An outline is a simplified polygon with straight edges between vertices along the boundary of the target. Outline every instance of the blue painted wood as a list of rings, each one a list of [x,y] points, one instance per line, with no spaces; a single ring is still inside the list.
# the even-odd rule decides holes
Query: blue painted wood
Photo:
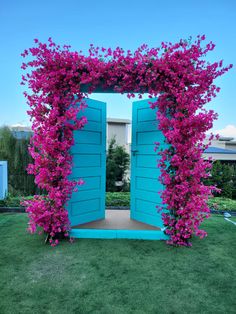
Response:
[[[85,184],[78,188],[78,192],[73,192],[67,206],[69,218],[72,226],[78,225],[96,220],[105,218],[105,189],[106,167],[106,103],[90,99],[85,99],[87,107],[77,115],[79,119],[82,116],[87,116],[88,122],[82,130],[74,131],[74,144],[70,151],[73,157],[73,164],[72,173],[69,178],[72,180],[84,179]]]
[[[132,130],[132,135],[131,164],[131,218],[138,221],[162,228],[164,228],[161,214],[157,212],[156,205],[161,205],[161,197],[157,192],[163,190],[163,185],[159,182],[158,178],[160,174],[160,171],[157,166],[159,157],[154,150],[156,141],[161,143],[160,148],[164,148],[167,146],[164,142],[164,136],[161,131],[157,129],[158,125],[158,121],[156,119],[156,110],[150,109],[150,99],[147,100],[138,101],[133,103]]]
[[[0,161],[0,200],[4,200],[8,193],[8,176],[7,161]]]
[[[129,239],[150,240],[166,240],[169,238],[163,231],[144,230],[123,230],[117,229],[119,230],[97,229],[72,229],[70,232],[70,236],[74,238],[83,238],[110,239]]]

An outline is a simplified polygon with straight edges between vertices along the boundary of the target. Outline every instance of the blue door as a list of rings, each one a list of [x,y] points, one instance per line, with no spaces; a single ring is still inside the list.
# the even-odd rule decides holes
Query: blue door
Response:
[[[67,207],[71,226],[75,226],[81,224],[105,218],[105,189],[106,167],[106,103],[90,99],[85,99],[87,106],[83,111],[78,114],[78,117],[87,116],[88,122],[83,129],[74,131],[74,137],[75,143],[71,149],[71,153],[73,157],[73,164],[72,173],[70,176],[71,179],[79,180],[80,178],[85,181],[84,185],[78,187],[78,192],[73,192]]]
[[[132,122],[132,137],[131,160],[131,217],[132,219],[158,227],[163,228],[163,224],[161,214],[157,212],[156,205],[160,205],[162,200],[160,196],[157,192],[163,190],[163,185],[159,182],[158,178],[160,174],[160,170],[157,166],[159,156],[157,154],[154,150],[155,146],[155,142],[160,142],[162,147],[164,147],[164,136],[161,131],[157,129],[158,123],[156,119],[156,110],[150,109],[150,99],[139,101],[133,103]]]

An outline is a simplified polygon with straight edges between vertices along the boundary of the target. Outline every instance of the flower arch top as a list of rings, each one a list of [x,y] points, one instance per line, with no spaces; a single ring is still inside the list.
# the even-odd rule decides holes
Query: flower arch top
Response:
[[[207,176],[207,171],[210,167],[210,162],[204,161],[202,157],[204,147],[205,132],[211,128],[217,116],[212,110],[207,111],[204,107],[216,94],[220,89],[213,83],[214,79],[228,71],[232,66],[223,67],[223,62],[207,63],[204,59],[205,55],[215,47],[212,41],[202,48],[205,36],[198,36],[194,43],[183,40],[175,44],[167,43],[162,43],[160,48],[150,48],[144,44],[134,52],[124,50],[119,47],[113,50],[91,46],[86,56],[79,52],[72,52],[69,46],[60,47],[49,38],[48,44],[35,41],[37,46],[24,51],[23,57],[31,56],[30,61],[22,64],[22,69],[26,70],[31,69],[22,78],[22,85],[27,83],[32,92],[24,93],[30,108],[28,112],[31,118],[34,134],[31,140],[30,152],[35,162],[28,167],[29,173],[35,175],[35,180],[39,187],[47,191],[46,195],[40,196],[35,196],[33,200],[25,202],[30,219],[29,226],[30,231],[35,232],[37,226],[43,227],[44,231],[50,234],[52,246],[58,242],[54,239],[55,233],[63,231],[66,235],[69,228],[68,216],[65,205],[70,196],[73,189],[82,182],[70,182],[67,177],[71,173],[72,161],[69,150],[73,143],[73,130],[82,128],[86,122],[86,117],[77,119],[78,112],[84,108],[82,99],[97,91],[126,93],[129,98],[134,97],[136,92],[141,99],[143,93],[148,93],[150,98],[159,97],[150,107],[158,108],[157,117],[159,121],[159,128],[163,133],[170,148],[159,152],[161,159],[159,165],[161,169],[161,175],[160,179],[165,186],[165,190],[162,194],[163,203],[169,210],[169,214],[163,214],[163,218],[167,228],[166,232],[170,235],[169,243],[179,245],[190,245],[189,240],[194,233],[202,237],[206,233],[198,228],[209,209],[206,204],[207,199],[214,187],[205,187],[201,179]],[[80,107],[76,104],[81,101]]]

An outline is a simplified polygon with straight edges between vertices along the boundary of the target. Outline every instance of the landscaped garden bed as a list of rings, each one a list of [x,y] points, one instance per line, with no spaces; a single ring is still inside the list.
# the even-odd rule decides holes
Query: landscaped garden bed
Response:
[[[106,207],[112,208],[113,207],[118,207],[123,208],[121,207],[128,208],[130,207],[130,192],[107,192],[106,195]]]
[[[214,197],[216,198],[211,198],[208,200],[208,204],[210,207],[211,208],[217,210],[235,211],[236,211],[236,200],[233,200],[229,198],[219,197]]]
[[[130,208],[130,192],[106,192],[106,208],[113,209],[126,209]],[[208,204],[211,209],[212,213],[222,213],[226,211],[233,213],[236,212],[236,201],[229,198],[221,197],[215,197],[208,200]],[[22,197],[10,197],[5,200],[0,201],[0,212],[24,212],[24,207],[21,207],[20,204]],[[29,196],[25,199],[32,199],[32,196]]]

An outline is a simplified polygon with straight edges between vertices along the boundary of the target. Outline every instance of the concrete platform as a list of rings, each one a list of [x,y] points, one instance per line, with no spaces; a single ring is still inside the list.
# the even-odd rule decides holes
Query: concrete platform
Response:
[[[83,224],[76,226],[73,227],[73,229],[109,229],[109,230],[113,229],[118,230],[116,229],[123,230],[160,230],[160,228],[156,227],[130,219],[130,210],[106,210],[106,218],[102,220],[98,220],[93,222]]]
[[[98,239],[128,239],[151,240],[166,240],[169,238],[164,232],[164,227],[163,229],[156,227],[143,223],[130,219],[130,210],[106,210],[106,219],[101,220],[88,223],[72,227],[70,232],[70,236],[75,238]]]

